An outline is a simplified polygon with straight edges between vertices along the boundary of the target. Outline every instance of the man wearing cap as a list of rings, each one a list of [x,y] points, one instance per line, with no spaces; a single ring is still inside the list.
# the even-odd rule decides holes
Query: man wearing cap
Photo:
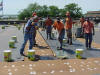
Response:
[[[81,27],[82,29],[83,24],[85,21],[84,17],[82,16],[80,19]]]
[[[53,25],[54,29],[57,29],[58,33],[59,33],[58,40],[60,42],[60,46],[61,47],[57,48],[61,50],[62,48],[63,41],[65,33],[64,24],[61,22],[59,16],[56,21],[55,21]]]
[[[92,22],[90,22],[89,18],[86,18],[86,21],[84,22],[82,28],[83,26],[83,30],[85,35],[85,43],[86,49],[90,49],[91,48],[92,40],[92,35],[96,34],[95,33],[94,28],[94,26]]]
[[[32,18],[30,18],[26,24],[25,26],[24,33],[24,41],[22,45],[20,50],[20,54],[23,56],[27,56],[24,54],[24,49],[27,42],[29,40],[30,45],[29,43],[29,49],[32,49],[34,44],[33,40],[32,36],[33,37],[34,24],[34,22],[32,22]]]
[[[53,39],[51,37],[52,25],[53,22],[49,16],[48,16],[45,22],[46,28],[47,40],[49,35],[49,39]]]
[[[82,16],[80,19],[81,27],[81,32],[83,29],[82,28],[83,28],[83,24],[85,21],[84,17]],[[81,34],[82,37],[84,37],[84,33],[82,31]]]
[[[67,16],[65,26],[66,24],[65,29],[66,27],[67,37],[67,43],[70,45],[72,45],[72,22],[73,24],[71,17],[70,18],[70,13],[68,12],[67,11],[66,16]]]

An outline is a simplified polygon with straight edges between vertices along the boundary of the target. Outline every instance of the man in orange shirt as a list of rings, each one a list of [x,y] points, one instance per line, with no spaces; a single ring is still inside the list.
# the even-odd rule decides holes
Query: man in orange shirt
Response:
[[[85,21],[84,17],[82,16],[80,19],[81,27],[82,29],[83,24]]]
[[[73,24],[71,17],[70,18],[70,13],[68,12],[66,13],[67,19],[66,17],[66,21],[65,25],[66,23],[65,29],[66,27],[67,37],[67,43],[70,45],[72,45],[72,22]]]
[[[56,28],[59,34],[58,39],[59,43],[60,41],[60,47],[59,48],[61,51],[62,47],[63,41],[65,33],[64,25],[60,20],[60,18],[57,18],[57,22],[56,20],[53,25],[55,30]]]
[[[86,18],[86,20],[83,24],[83,29],[85,36],[85,41],[86,49],[87,49],[91,48],[92,38],[92,33],[94,36],[94,27],[93,23],[89,21],[89,18]]]
[[[47,40],[49,35],[49,39],[53,39],[51,37],[52,25],[53,21],[49,18],[51,17],[48,17],[45,22],[46,28]]]

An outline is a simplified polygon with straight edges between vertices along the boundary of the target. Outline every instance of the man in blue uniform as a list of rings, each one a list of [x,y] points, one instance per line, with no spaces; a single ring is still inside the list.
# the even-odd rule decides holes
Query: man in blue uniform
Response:
[[[24,54],[24,49],[27,42],[29,39],[29,44],[30,42],[29,46],[29,50],[31,50],[32,49],[34,44],[33,37],[33,33],[36,33],[34,32],[35,26],[33,21],[32,23],[32,18],[30,18],[26,24],[25,26],[24,33],[25,31],[24,36],[24,41],[22,45],[20,50],[20,54],[23,56],[27,56]]]

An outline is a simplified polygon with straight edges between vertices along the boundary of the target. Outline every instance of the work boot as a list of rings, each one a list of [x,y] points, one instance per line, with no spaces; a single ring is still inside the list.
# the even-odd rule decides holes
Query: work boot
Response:
[[[57,47],[57,50],[62,50],[62,47]]]
[[[23,56],[27,57],[28,56],[22,53],[19,54],[22,56]]]

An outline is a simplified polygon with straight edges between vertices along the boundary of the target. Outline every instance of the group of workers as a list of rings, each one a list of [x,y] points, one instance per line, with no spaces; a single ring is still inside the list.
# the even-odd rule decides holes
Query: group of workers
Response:
[[[48,39],[52,40],[53,38],[51,35],[52,31],[52,27],[56,30],[58,31],[58,36],[59,34],[58,38],[58,42],[59,40],[60,46],[56,49],[62,50],[63,40],[65,35],[65,31],[66,31],[67,37],[67,43],[70,45],[72,45],[72,26],[74,22],[73,23],[72,19],[70,15],[70,12],[66,12],[66,13],[67,18],[65,20],[65,24],[63,23],[59,17],[58,16],[54,22],[49,16],[48,16],[46,20],[45,21],[45,26],[46,30],[47,38]],[[36,13],[35,11],[32,15],[33,17],[30,18],[26,24],[24,30],[25,31],[24,36],[24,41],[22,45],[20,50],[20,54],[23,56],[25,56],[24,51],[25,46],[28,40],[29,40],[30,44],[29,46],[29,50],[30,50],[34,47],[33,46],[37,45],[36,42],[35,38],[36,36],[36,31],[38,28],[38,22],[39,18]],[[92,39],[92,35],[94,35],[94,26],[92,22],[88,20],[90,19],[88,18],[84,19],[84,18],[83,16],[80,20],[81,24],[82,32],[81,32],[83,36],[83,33],[86,41],[86,49],[92,48],[91,47]]]

